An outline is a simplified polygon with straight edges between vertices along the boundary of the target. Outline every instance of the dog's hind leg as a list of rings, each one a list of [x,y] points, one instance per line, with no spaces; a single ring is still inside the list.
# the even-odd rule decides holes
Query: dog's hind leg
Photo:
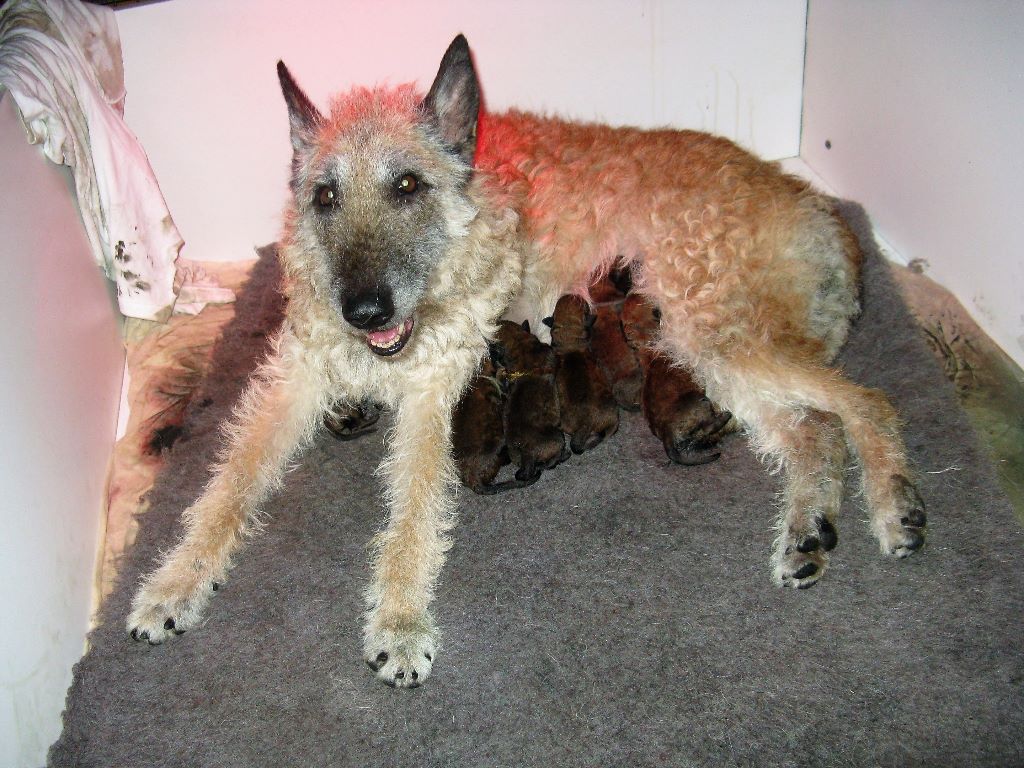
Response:
[[[755,445],[765,456],[778,461],[785,474],[784,511],[773,564],[777,583],[805,587],[819,578],[826,562],[825,554],[835,541],[834,516],[841,501],[842,436],[858,458],[872,527],[883,552],[904,558],[924,544],[925,509],[911,481],[895,412],[882,392],[866,389],[846,380],[835,370],[765,354],[752,354],[718,363],[704,370],[712,398],[729,409],[749,428]]]
[[[297,449],[309,441],[319,425],[327,398],[316,373],[304,363],[300,346],[287,331],[279,338],[275,352],[256,373],[225,430],[229,442],[202,496],[183,513],[184,534],[155,571],[145,577],[133,601],[127,627],[133,638],[157,644],[198,624],[206,604],[226,578],[231,556],[247,533],[258,527],[256,517],[260,505],[280,484],[284,466]]]
[[[785,413],[780,423],[768,424],[766,419],[760,426],[762,445],[772,440],[771,452],[781,456],[785,480],[782,513],[778,522],[779,533],[772,558],[774,581],[781,586],[794,586],[802,589],[815,585],[827,564],[828,554],[837,544],[835,522],[843,497],[843,472],[847,453],[840,419],[834,414],[812,410],[802,414]]]
[[[454,502],[458,478],[452,450],[451,422],[453,409],[472,373],[472,367],[464,372],[447,366],[436,370],[429,383],[403,395],[395,410],[395,425],[390,436],[388,455],[381,467],[387,482],[388,521],[385,529],[375,537],[374,575],[368,592],[369,612],[364,634],[364,658],[382,681],[396,687],[417,687],[430,675],[437,650],[438,632],[429,611],[436,581],[451,542],[446,534],[454,523]]]

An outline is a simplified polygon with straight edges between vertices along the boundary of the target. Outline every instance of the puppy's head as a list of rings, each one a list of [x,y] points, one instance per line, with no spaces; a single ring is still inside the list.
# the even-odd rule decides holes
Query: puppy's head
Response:
[[[540,370],[548,368],[552,363],[552,351],[550,346],[542,342],[530,332],[528,323],[519,324],[509,321],[501,321],[498,326],[496,341],[501,351],[501,363],[508,371],[521,372],[533,369]]]
[[[585,348],[587,344],[595,317],[590,311],[586,301],[580,296],[571,294],[560,297],[556,304],[550,324],[552,345],[555,349],[564,350]]]
[[[649,349],[656,342],[660,321],[660,310],[641,295],[632,292],[626,298],[621,309],[621,320],[623,332],[630,347],[638,351]]]
[[[288,110],[293,151],[291,185],[293,199],[286,218],[286,265],[291,281],[307,284],[314,299],[332,308],[348,332],[365,339],[370,350],[380,356],[396,355],[415,337],[418,310],[429,292],[445,282],[445,261],[455,240],[464,237],[476,212],[466,194],[475,150],[480,91],[466,40],[460,35],[449,47],[428,95],[421,99],[410,86],[388,89],[355,89],[335,100],[329,114],[322,114],[300,88],[283,63],[278,63],[278,74]]]

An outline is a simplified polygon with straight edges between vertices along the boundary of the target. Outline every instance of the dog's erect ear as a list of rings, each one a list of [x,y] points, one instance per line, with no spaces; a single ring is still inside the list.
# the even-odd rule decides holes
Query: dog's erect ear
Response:
[[[436,124],[445,143],[451,147],[467,164],[471,164],[475,153],[477,125],[480,101],[479,85],[466,38],[460,34],[452,42],[444,55],[434,82],[422,105],[429,118]]]
[[[323,116],[297,84],[282,60],[277,63],[277,70],[283,94],[288,108],[291,137],[293,149],[297,151],[310,142],[316,129],[323,120]]]

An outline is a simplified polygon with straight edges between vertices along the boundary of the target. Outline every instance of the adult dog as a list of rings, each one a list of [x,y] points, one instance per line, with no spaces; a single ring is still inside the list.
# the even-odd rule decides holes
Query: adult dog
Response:
[[[758,450],[785,475],[782,508],[772,564],[776,583],[803,588],[817,582],[836,540],[834,521],[841,501],[847,445],[859,460],[872,529],[885,553],[903,557],[923,545],[925,512],[910,477],[893,409],[882,394],[857,387],[828,367],[857,311],[859,253],[854,239],[827,199],[724,139],[689,131],[650,131],[579,124],[525,114],[480,115],[478,82],[465,37],[453,41],[425,99],[412,88],[356,89],[334,101],[329,116],[319,112],[280,63],[278,71],[290,118],[294,168],[281,248],[289,299],[284,325],[226,429],[227,446],[202,497],[183,513],[184,534],[137,593],[127,625],[133,637],[157,643],[194,625],[228,571],[231,556],[254,523],[260,506],[281,483],[283,466],[316,432],[326,409],[339,401],[385,403],[395,414],[385,462],[387,525],[377,538],[365,633],[364,657],[384,682],[402,687],[420,685],[432,671],[438,634],[428,609],[450,539],[456,480],[451,448],[451,411],[473,376],[503,313],[540,331],[562,293],[580,293],[619,257],[631,263],[636,287],[661,309],[659,349],[691,369],[712,400],[740,420]]]

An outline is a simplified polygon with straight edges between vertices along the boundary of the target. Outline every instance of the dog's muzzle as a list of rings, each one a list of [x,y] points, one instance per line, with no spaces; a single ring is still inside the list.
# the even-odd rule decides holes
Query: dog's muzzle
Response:
[[[357,294],[344,300],[342,304],[342,314],[345,320],[355,328],[366,332],[366,340],[371,351],[380,356],[390,356],[399,352],[405,346],[412,334],[414,321],[411,316],[397,322],[393,322],[394,304],[390,290],[379,288]]]

